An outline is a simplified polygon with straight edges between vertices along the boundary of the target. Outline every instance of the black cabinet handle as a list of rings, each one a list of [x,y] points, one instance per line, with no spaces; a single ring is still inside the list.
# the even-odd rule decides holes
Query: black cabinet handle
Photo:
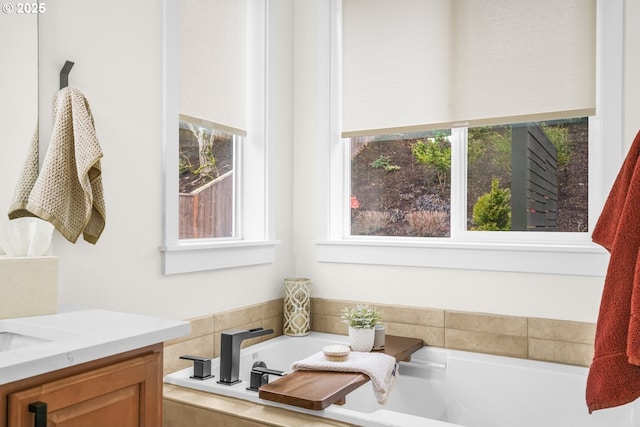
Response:
[[[34,419],[34,427],[46,427],[47,423],[47,404],[43,402],[38,401],[28,404],[28,411],[35,414]]]

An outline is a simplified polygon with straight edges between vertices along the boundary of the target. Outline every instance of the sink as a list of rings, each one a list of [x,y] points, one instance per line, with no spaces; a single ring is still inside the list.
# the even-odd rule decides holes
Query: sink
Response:
[[[43,343],[49,341],[42,338],[10,332],[4,332],[0,331],[0,352],[4,352],[13,350],[38,344]]]

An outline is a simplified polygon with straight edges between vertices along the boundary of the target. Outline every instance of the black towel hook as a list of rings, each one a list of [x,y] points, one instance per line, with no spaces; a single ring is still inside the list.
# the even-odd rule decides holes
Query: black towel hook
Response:
[[[68,77],[71,70],[75,63],[67,60],[64,65],[60,73],[60,89],[62,89],[68,86]]]

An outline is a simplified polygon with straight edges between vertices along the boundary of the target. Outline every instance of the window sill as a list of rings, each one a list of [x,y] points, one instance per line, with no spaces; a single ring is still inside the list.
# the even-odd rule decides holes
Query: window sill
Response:
[[[229,241],[227,242],[196,242],[180,243],[174,246],[167,246],[160,248],[163,255],[163,273],[168,275],[191,272],[257,265],[273,263],[275,259],[275,249],[280,241]]]
[[[569,245],[518,244],[442,242],[426,243],[422,242],[369,240],[365,241],[346,240],[316,241],[317,260],[321,262],[386,265],[420,267],[538,273],[592,276],[605,276],[609,258],[608,252],[597,244]]]

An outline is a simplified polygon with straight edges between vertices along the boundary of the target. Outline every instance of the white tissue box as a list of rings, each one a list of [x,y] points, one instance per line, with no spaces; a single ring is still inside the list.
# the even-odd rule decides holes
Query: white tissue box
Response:
[[[57,283],[58,279],[58,258],[53,256],[31,257],[0,257],[0,318],[9,318],[53,314],[57,313],[58,307]]]

